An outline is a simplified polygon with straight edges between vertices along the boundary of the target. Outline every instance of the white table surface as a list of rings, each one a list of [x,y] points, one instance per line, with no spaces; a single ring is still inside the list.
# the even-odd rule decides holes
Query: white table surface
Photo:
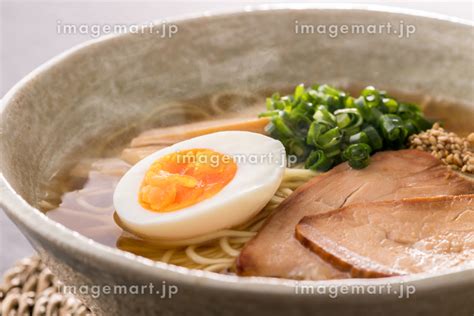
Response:
[[[137,23],[155,20],[162,20],[169,17],[209,11],[238,9],[247,5],[264,3],[264,1],[157,1],[152,2],[124,1],[31,1],[11,1],[0,0],[0,96],[4,95],[16,82],[40,64],[66,49],[91,38],[91,35],[73,35],[57,34],[56,28],[58,21],[62,23],[93,24],[100,24]],[[0,213],[0,274],[17,260],[34,252],[26,240],[1,210]],[[358,2],[349,0],[343,2],[362,3],[374,3],[434,12],[469,20],[473,20],[473,5],[471,1],[446,1],[442,2],[424,1],[372,1]]]

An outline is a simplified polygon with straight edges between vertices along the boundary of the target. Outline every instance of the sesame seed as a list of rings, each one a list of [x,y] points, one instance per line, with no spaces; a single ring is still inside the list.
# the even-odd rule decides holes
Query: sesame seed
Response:
[[[460,137],[454,133],[445,131],[440,125],[439,123],[435,123],[431,129],[409,137],[409,147],[415,149],[431,152],[433,156],[447,164],[451,169],[474,174],[474,155],[472,151],[474,147],[474,132],[465,138]]]

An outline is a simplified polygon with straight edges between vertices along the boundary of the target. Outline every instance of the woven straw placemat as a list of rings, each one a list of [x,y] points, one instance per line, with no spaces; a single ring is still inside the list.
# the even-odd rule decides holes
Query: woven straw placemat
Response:
[[[67,294],[61,293],[60,288],[61,283],[41,261],[38,257],[34,256],[20,261],[13,267],[6,271],[3,277],[3,281],[0,285],[0,316],[21,316],[32,315],[36,316],[71,315],[92,315],[89,309],[78,299],[71,294]]]

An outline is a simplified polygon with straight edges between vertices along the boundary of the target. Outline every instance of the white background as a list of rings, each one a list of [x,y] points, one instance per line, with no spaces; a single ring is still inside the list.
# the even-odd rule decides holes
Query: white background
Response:
[[[0,97],[4,95],[15,83],[32,70],[42,63],[66,49],[91,38],[90,35],[75,35],[57,34],[56,27],[59,20],[64,23],[87,24],[97,24],[140,23],[208,11],[212,12],[225,10],[240,9],[245,6],[266,3],[270,1],[152,1],[145,2],[141,1],[25,1],[21,0],[11,1],[0,0]],[[453,16],[468,20],[473,20],[473,1],[378,1],[344,1],[345,3],[374,4],[408,8]],[[27,242],[0,210],[0,274],[16,260],[33,252]],[[303,3],[332,3],[328,1],[299,1]],[[275,0],[271,3],[280,3]]]

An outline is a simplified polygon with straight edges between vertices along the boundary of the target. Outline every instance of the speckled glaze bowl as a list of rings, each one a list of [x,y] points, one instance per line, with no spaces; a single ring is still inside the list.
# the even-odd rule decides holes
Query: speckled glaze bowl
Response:
[[[225,90],[245,91],[279,85],[289,86],[304,82],[351,83],[369,84],[451,99],[460,105],[449,110],[454,113],[474,99],[474,80],[473,27],[468,23],[438,16],[430,16],[417,12],[369,7],[317,7],[305,5],[257,8],[229,14],[193,17],[173,21],[180,29],[172,38],[161,38],[155,34],[127,34],[108,37],[83,44],[55,58],[39,68],[15,86],[3,99],[4,110],[1,116],[0,167],[0,205],[27,237],[53,272],[67,284],[82,286],[146,285],[151,282],[160,290],[163,284],[177,286],[180,291],[169,300],[156,294],[109,294],[77,293],[95,313],[106,315],[152,315],[156,314],[233,315],[346,314],[471,314],[474,310],[474,269],[468,269],[385,279],[306,282],[266,278],[243,278],[187,269],[152,261],[98,244],[49,219],[35,207],[43,186],[53,179],[59,166],[85,144],[93,145],[121,138],[120,131],[139,126],[142,119],[159,106],[184,97],[190,98]],[[297,34],[295,24],[331,25],[336,24],[401,24],[416,26],[416,32],[407,38],[384,34],[342,34],[334,38],[326,34]],[[390,283],[393,289],[402,284],[416,286],[416,292],[407,300],[385,291],[362,294],[353,293],[354,287],[368,288]],[[318,286],[315,294],[301,294],[301,285]],[[463,108],[468,123],[474,108]],[[114,139],[102,137],[118,130]],[[340,290],[337,299],[328,294]]]

